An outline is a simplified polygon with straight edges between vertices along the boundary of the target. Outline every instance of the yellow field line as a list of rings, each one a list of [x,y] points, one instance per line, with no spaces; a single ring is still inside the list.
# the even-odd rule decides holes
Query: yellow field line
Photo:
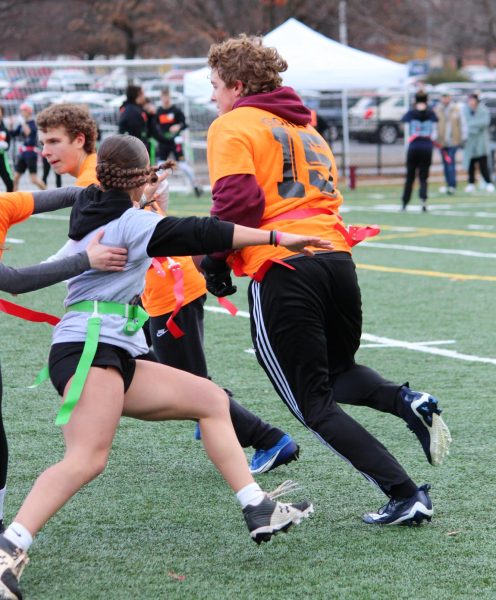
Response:
[[[358,263],[357,267],[361,269],[375,271],[398,273],[420,276],[435,277],[463,281],[471,280],[476,281],[496,281],[496,276],[488,276],[478,275],[462,274],[442,272],[415,269],[411,269],[388,267],[377,265],[373,265]]]

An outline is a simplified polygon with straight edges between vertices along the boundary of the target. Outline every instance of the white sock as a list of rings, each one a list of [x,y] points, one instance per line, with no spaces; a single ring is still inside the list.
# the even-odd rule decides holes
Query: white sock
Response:
[[[236,494],[237,498],[243,509],[248,505],[252,505],[256,506],[262,502],[265,496],[264,492],[256,482],[254,482],[249,484],[240,490]]]
[[[0,490],[0,520],[4,519],[3,518],[4,500],[6,492],[6,487],[4,487],[4,488]]]
[[[22,549],[22,550],[27,551],[32,543],[33,539],[30,533],[24,526],[17,522],[13,522],[7,529],[4,534],[5,538],[12,542],[15,546]]]

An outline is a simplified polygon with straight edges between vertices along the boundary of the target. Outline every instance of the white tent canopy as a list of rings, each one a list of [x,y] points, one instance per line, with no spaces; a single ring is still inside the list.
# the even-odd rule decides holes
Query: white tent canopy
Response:
[[[288,70],[282,74],[284,84],[289,85],[298,90],[340,91],[345,90],[388,88],[404,88],[407,82],[408,73],[407,66],[384,58],[343,45],[313,30],[292,17],[264,37],[264,44],[276,48],[280,54],[288,63]],[[184,80],[184,92],[188,97],[206,99],[212,94],[209,79],[209,68],[204,68],[186,74]]]

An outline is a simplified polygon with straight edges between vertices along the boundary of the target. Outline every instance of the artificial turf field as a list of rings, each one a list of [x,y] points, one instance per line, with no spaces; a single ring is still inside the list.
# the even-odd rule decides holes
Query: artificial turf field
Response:
[[[47,524],[30,551],[31,561],[21,581],[27,600],[122,600],[134,597],[149,600],[285,599],[397,600],[402,599],[494,599],[496,595],[496,508],[495,428],[496,424],[496,334],[494,300],[496,287],[496,196],[485,194],[441,196],[432,189],[429,213],[420,213],[415,199],[408,213],[399,213],[399,189],[390,187],[362,188],[345,193],[345,222],[381,225],[382,235],[354,248],[364,305],[363,345],[356,358],[389,378],[438,395],[454,439],[449,459],[440,469],[429,466],[417,440],[400,419],[364,408],[346,408],[393,452],[418,484],[430,482],[435,514],[431,524],[416,528],[398,527],[383,528],[362,524],[360,514],[383,505],[385,498],[348,465],[326,449],[292,417],[276,395],[252,353],[248,319],[206,311],[206,351],[213,380],[232,389],[241,403],[290,433],[302,447],[300,461],[257,478],[267,491],[290,477],[303,488],[287,500],[309,497],[316,507],[313,518],[259,547],[249,539],[237,502],[193,436],[194,426],[188,422],[144,423],[123,419],[106,472],[82,491]],[[4,385],[4,413],[10,445],[10,467],[5,521],[11,518],[39,472],[63,456],[62,437],[54,422],[59,400],[49,382],[35,390],[26,389],[46,360],[51,334],[49,325],[31,324],[0,313],[2,339],[1,356]],[[27,265],[48,256],[65,242],[68,213],[61,212],[59,218],[33,218],[10,230],[10,250],[2,257],[8,265]],[[60,314],[65,285],[61,284],[13,300],[32,308]],[[208,214],[209,199],[172,196],[171,214]],[[246,312],[246,280],[238,280],[238,294],[231,299]],[[217,308],[214,297],[207,304]]]

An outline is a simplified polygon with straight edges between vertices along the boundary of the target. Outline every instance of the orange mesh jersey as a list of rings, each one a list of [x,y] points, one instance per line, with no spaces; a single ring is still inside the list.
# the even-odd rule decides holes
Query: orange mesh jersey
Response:
[[[86,187],[92,184],[98,184],[98,181],[96,177],[96,171],[97,153],[92,153],[87,155],[82,164],[77,178],[74,185],[81,187]]]
[[[351,251],[342,235],[332,227],[340,220],[339,213],[342,197],[337,188],[337,170],[335,160],[328,145],[313,127],[295,125],[261,109],[247,106],[234,109],[215,120],[209,129],[207,155],[212,188],[218,180],[229,175],[242,174],[253,174],[265,195],[265,207],[261,228],[315,235],[333,242],[335,251]],[[242,249],[231,255],[229,262],[237,265],[236,272],[252,276],[266,260],[286,257],[294,253],[284,248],[269,246],[255,246]],[[284,213],[303,209],[315,209],[312,216],[284,218]]]
[[[9,193],[0,193],[0,257],[1,257],[7,234],[8,229],[12,226],[25,220],[32,215],[34,208],[34,202],[32,193],[28,192],[11,192]]]

